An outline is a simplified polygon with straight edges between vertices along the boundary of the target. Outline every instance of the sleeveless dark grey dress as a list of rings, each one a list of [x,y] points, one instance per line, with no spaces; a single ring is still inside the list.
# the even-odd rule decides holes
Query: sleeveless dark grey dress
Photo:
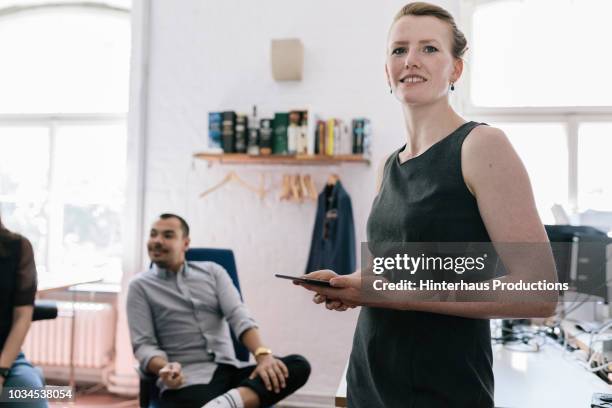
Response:
[[[363,307],[360,313],[354,337],[347,378],[347,399],[349,408],[490,408],[494,406],[493,395],[494,384],[489,320],[457,317],[442,314]],[[386,162],[381,189],[374,201],[367,225],[367,234],[369,243],[386,242],[491,242],[481,218],[476,201],[465,185],[461,170],[461,147],[466,137],[479,123],[467,122],[420,155],[400,164],[399,155],[403,148],[393,153]]]

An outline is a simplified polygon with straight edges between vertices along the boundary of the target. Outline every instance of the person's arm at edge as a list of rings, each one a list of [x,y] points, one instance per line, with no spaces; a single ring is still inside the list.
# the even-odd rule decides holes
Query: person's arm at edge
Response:
[[[31,324],[32,320],[34,299],[37,287],[37,275],[34,254],[32,246],[29,240],[25,237],[21,237],[21,258],[19,262],[17,275],[19,280],[14,300],[13,317],[11,329],[0,354],[0,367],[11,367],[20,351]]]
[[[10,332],[4,344],[0,358],[0,367],[11,367],[20,351],[22,347],[23,343],[31,325],[33,310],[33,306],[27,305],[25,306],[18,306],[13,308],[13,320]]]

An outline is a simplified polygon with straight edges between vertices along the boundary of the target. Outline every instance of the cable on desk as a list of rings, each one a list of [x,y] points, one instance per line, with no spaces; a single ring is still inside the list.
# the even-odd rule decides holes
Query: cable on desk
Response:
[[[492,337],[492,341],[496,344],[503,344],[505,348],[513,351],[526,352],[538,352],[547,342],[548,327],[531,329],[530,326],[524,326],[522,325],[508,328],[501,326],[501,336],[496,337]]]

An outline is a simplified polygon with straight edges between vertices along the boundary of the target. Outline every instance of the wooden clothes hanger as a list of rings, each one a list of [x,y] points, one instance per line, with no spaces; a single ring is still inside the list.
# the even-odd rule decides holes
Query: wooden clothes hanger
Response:
[[[280,185],[281,189],[279,196],[279,199],[289,201],[298,202],[302,203],[306,199],[316,201],[318,198],[318,194],[312,180],[311,175],[293,174],[284,174]]]
[[[306,185],[306,189],[308,193],[309,198],[314,201],[317,201],[318,197],[318,194],[316,188],[312,179],[310,175],[308,175],[308,174],[304,176],[304,184]]]
[[[279,195],[280,200],[290,200],[291,196],[291,185],[290,187],[291,182],[290,178],[291,176],[287,174],[283,174],[283,178],[281,184],[281,191]]]
[[[198,197],[202,198],[221,188],[223,186],[233,181],[236,181],[244,187],[254,192],[259,195],[262,200],[264,198],[267,191],[265,190],[264,185],[263,175],[261,176],[260,183],[259,187],[253,186],[243,180],[238,176],[236,172],[232,170],[233,171],[228,172],[224,178],[217,184],[201,193]]]
[[[299,177],[300,188],[303,198],[311,198],[309,192],[308,187],[306,184],[306,177],[308,176],[300,174]]]
[[[292,199],[294,201],[301,202],[303,202],[303,198],[304,194],[302,191],[300,180],[300,174],[296,174],[290,177],[292,177],[291,185]]]

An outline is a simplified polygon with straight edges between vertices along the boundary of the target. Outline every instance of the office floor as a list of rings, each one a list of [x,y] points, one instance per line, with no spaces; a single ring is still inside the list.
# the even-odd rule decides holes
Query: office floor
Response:
[[[104,408],[138,408],[138,403],[137,399],[120,397],[101,391],[97,393],[89,395],[77,395],[76,401],[68,403],[62,402],[49,403],[50,408],[75,408],[86,407],[91,408],[95,407]]]

